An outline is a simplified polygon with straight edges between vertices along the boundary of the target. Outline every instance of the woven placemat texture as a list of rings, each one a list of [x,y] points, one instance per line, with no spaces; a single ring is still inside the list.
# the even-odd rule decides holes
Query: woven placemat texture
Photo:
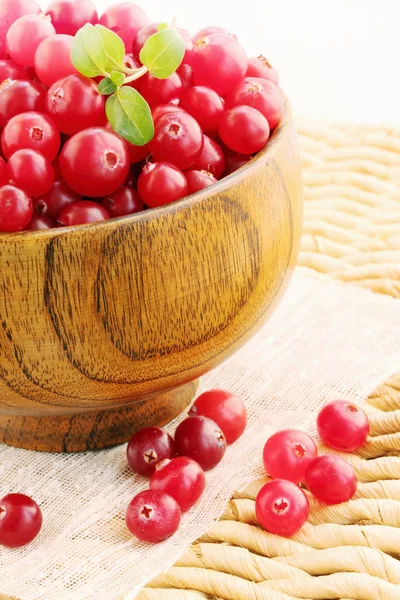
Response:
[[[291,600],[295,599],[400,600],[400,373],[382,384],[369,398],[366,405],[371,421],[371,434],[368,444],[355,455],[344,455],[355,467],[360,482],[355,499],[345,504],[327,507],[310,498],[312,507],[309,522],[291,539],[280,538],[257,528],[255,518],[255,496],[267,479],[254,481],[243,490],[234,494],[219,522],[189,549],[167,573],[158,577],[137,595],[137,600]],[[400,130],[391,128],[300,122],[298,127],[303,156],[305,191],[304,231],[299,259],[299,266],[320,277],[331,277],[395,297],[400,297]]]

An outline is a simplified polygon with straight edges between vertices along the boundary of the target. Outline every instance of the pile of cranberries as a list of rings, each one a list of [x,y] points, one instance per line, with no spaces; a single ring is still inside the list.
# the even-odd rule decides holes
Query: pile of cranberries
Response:
[[[174,438],[158,427],[145,427],[134,434],[127,447],[127,461],[133,471],[139,475],[150,478],[149,488],[133,498],[126,511],[126,524],[131,533],[141,541],[158,543],[173,535],[179,527],[182,513],[187,511],[198,501],[206,486],[205,471],[212,469],[222,460],[228,444],[234,443],[244,432],[247,422],[246,410],[240,398],[226,390],[214,389],[200,395],[190,410],[189,415],[176,429]],[[353,467],[338,454],[324,454],[319,456],[315,441],[305,432],[293,429],[281,431],[271,436],[266,442],[263,453],[264,464],[268,475],[274,479],[265,484],[256,497],[256,515],[259,524],[270,533],[290,537],[299,530],[308,519],[310,507],[304,488],[322,503],[331,504],[346,502],[354,496],[357,488],[357,480]],[[319,435],[326,445],[338,451],[349,452],[356,450],[366,442],[370,427],[367,416],[361,408],[345,400],[329,402],[319,413],[317,423]],[[0,501],[0,544],[13,548],[28,544],[38,535],[42,524],[42,513],[35,501],[23,494],[9,494]]]
[[[274,479],[265,484],[258,494],[256,500],[256,516],[259,524],[269,532],[283,536],[291,536],[299,530],[308,519],[310,507],[308,499],[301,486],[305,487],[319,502],[330,505],[349,501],[357,491],[357,478],[353,467],[338,454],[324,454],[319,456],[315,441],[303,431],[292,429],[277,432],[267,440],[263,452],[263,459],[267,474]],[[360,407],[342,399],[328,403],[320,412],[317,419],[317,426],[320,437],[326,446],[341,452],[351,452],[359,448],[366,442],[370,427],[368,417]]]
[[[247,422],[246,411],[243,403],[239,397],[227,391],[215,389],[201,394],[194,403],[187,418],[176,428],[174,439],[159,427],[150,427],[144,428],[135,433],[128,444],[127,457],[129,465],[136,473],[150,478],[149,489],[138,494],[129,504],[126,514],[126,523],[129,530],[139,539],[146,542],[157,543],[173,535],[178,529],[181,519],[181,513],[187,511],[198,501],[204,490],[206,483],[204,471],[210,470],[222,460],[228,444],[235,442],[244,432]]]
[[[242,166],[267,144],[270,134],[283,116],[283,100],[278,85],[278,74],[263,56],[249,58],[236,38],[221,27],[206,27],[192,38],[186,30],[179,30],[185,41],[186,51],[179,70],[166,79],[158,79],[148,73],[130,84],[138,89],[151,108],[155,129],[154,138],[142,147],[131,145],[112,130],[105,113],[105,97],[99,94],[96,82],[77,73],[71,61],[70,54],[74,34],[87,23],[99,23],[117,33],[125,43],[125,64],[131,68],[140,67],[139,52],[149,36],[156,32],[158,23],[150,23],[140,7],[127,2],[111,6],[99,20],[93,0],[54,0],[44,15],[35,0],[0,0],[0,119],[1,141],[0,172],[0,232],[35,230],[97,222],[169,203],[205,188]]]

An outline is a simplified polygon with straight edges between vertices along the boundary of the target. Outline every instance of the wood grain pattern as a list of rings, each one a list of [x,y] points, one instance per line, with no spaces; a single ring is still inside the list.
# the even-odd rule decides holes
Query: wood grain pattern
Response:
[[[63,415],[121,407],[183,385],[199,377],[230,355],[259,328],[278,301],[290,276],[297,256],[302,220],[302,184],[298,144],[288,104],[284,118],[265,150],[243,168],[212,187],[175,204],[103,223],[48,231],[0,235],[0,414],[36,417]],[[7,443],[17,443],[10,435]]]
[[[121,407],[93,412],[79,413],[73,416],[67,415],[44,416],[40,417],[17,415],[6,415],[0,414],[0,439],[5,443],[29,450],[59,452],[77,452],[108,447],[126,442],[138,429],[148,426],[163,426],[177,416],[187,408],[191,402],[198,386],[198,379],[171,391],[164,392],[149,399],[140,401]]]

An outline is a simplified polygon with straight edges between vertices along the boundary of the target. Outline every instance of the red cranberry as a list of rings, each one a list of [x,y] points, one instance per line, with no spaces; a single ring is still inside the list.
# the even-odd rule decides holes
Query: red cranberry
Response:
[[[142,541],[152,543],[158,543],[170,537],[178,530],[181,519],[181,511],[176,501],[170,496],[162,491],[154,490],[147,490],[138,494],[130,503],[126,512],[126,523],[128,528],[132,534]]]
[[[112,217],[118,217],[136,213],[144,210],[144,205],[137,191],[131,188],[125,187],[120,187],[119,189],[103,199],[102,204],[105,207]]]
[[[72,190],[85,197],[98,198],[113,193],[124,183],[129,171],[129,155],[127,142],[115,133],[104,128],[94,127],[79,132],[69,139],[62,149],[60,157],[60,166],[65,181]]]
[[[263,55],[256,57],[252,57],[248,59],[248,66],[247,68],[246,77],[256,77],[266,79],[272,81],[277,87],[279,84],[279,76],[277,71],[268,61]]]
[[[8,160],[17,150],[24,149],[30,149],[38,151],[50,161],[54,160],[60,148],[60,135],[54,122],[49,116],[33,111],[19,114],[10,119],[2,132],[1,143],[4,155]]]
[[[25,230],[47,230],[56,227],[56,224],[49,218],[45,215],[36,213],[33,216],[30,222],[25,228]]]
[[[182,97],[180,104],[199,124],[204,133],[217,131],[221,119],[224,112],[224,104],[222,98],[213,90],[204,86],[195,86],[186,90]]]
[[[80,28],[87,23],[96,24],[98,20],[97,12],[95,3],[91,0],[54,0],[48,7],[47,12],[58,34],[67,34],[74,36]]]
[[[308,499],[302,490],[295,483],[285,480],[277,479],[264,485],[258,494],[256,500],[256,516],[259,523],[265,530],[271,533],[282,536],[292,536],[304,525],[309,515],[309,503]]]
[[[225,167],[224,176],[228,175],[232,173],[240,168],[252,159],[252,155],[248,154],[242,154],[235,152],[230,151],[225,154]]]
[[[37,151],[30,149],[22,149],[13,153],[8,162],[8,170],[10,175],[10,179],[16,184],[16,186],[26,192],[30,197],[38,197],[48,192],[51,188],[54,182],[55,178],[54,168],[49,160]]]
[[[59,226],[71,226],[92,223],[103,221],[112,217],[104,207],[94,202],[86,200],[70,203],[65,207],[64,207],[59,216],[57,222]]]
[[[78,75],[70,75],[56,82],[49,88],[46,98],[46,111],[52,118],[60,131],[68,135],[72,135],[82,130],[100,125],[104,119],[104,97],[99,94],[96,86],[93,81],[77,74]]]
[[[215,422],[206,417],[200,416],[193,416],[182,421],[175,431],[175,442],[177,453],[182,456],[186,456],[196,460],[203,470],[209,470],[215,467],[222,459],[226,450],[226,440],[222,431]]]
[[[33,204],[31,198],[23,191],[12,185],[5,185],[0,188],[0,232],[14,232],[24,229],[31,219],[33,215]]]
[[[142,9],[136,4],[129,2],[121,2],[107,8],[99,20],[100,24],[113,31],[121,38],[125,45],[126,51],[130,52],[135,38],[140,29],[148,23],[148,18]]]
[[[36,211],[52,219],[57,220],[63,208],[72,203],[81,200],[82,198],[68,187],[64,181],[60,180],[56,180],[50,190],[45,194],[36,200],[35,205]]]
[[[264,148],[269,138],[270,128],[267,119],[257,110],[248,106],[236,106],[227,111],[223,116],[220,123],[219,134],[224,143],[232,150],[244,154],[252,154],[257,152]]]
[[[150,207],[157,207],[177,200],[187,195],[187,182],[184,174],[176,167],[169,163],[160,161],[156,163],[149,163],[145,165],[138,179],[138,192],[144,203]]]
[[[296,483],[304,481],[305,471],[308,465],[313,458],[317,456],[317,448],[313,439],[306,433],[302,431],[293,429],[288,429],[276,433],[269,438],[264,446],[263,455],[264,464],[267,472],[271,477],[285,479],[292,481]]]
[[[225,158],[224,153],[220,145],[208,136],[204,135],[203,138],[204,141],[202,150],[199,156],[196,160],[192,168],[198,170],[203,170],[209,172],[217,179],[221,178],[225,169]]]
[[[159,79],[148,73],[140,79],[140,92],[151,107],[161,104],[174,103],[178,104],[183,92],[183,88],[181,80],[178,74],[176,72],[166,79]]]
[[[260,78],[255,78],[246,77],[240,83],[226,98],[226,108],[229,109],[235,107],[246,105],[258,110],[267,120],[272,131],[280,121],[282,117],[284,109],[283,97],[279,89],[270,81]]]
[[[247,419],[246,410],[243,401],[236,395],[228,391],[220,389],[215,389],[202,393],[196,400],[189,412],[190,416],[198,415],[207,417],[215,421],[223,432],[228,444],[235,442],[243,433],[247,424]]]
[[[206,171],[188,170],[184,172],[187,181],[188,189],[187,193],[190,194],[196,193],[196,192],[206,188],[217,182],[214,176],[210,173]]]
[[[368,417],[362,408],[351,403],[345,400],[336,400],[326,405],[320,412],[317,419],[317,425],[319,434],[323,442],[330,447],[340,451],[353,452],[359,448],[366,442],[370,428]]]
[[[204,490],[206,482],[204,472],[198,463],[190,458],[186,457],[178,457],[171,460],[167,459],[158,463],[150,481],[150,489],[155,489],[163,491],[173,497],[177,502],[183,512],[187,511],[197,502]]]
[[[220,33],[208,35],[200,39],[196,42],[191,63],[193,70],[195,85],[206,86],[215,90],[220,96],[224,96],[232,91],[239,83],[244,76],[247,69],[247,58],[245,52],[239,43],[231,36]]]
[[[40,84],[32,81],[18,80],[5,82],[0,86],[0,127],[4,127],[9,120],[16,115],[30,111],[35,111],[42,112],[44,105],[44,99],[46,91]]]
[[[130,440],[127,449],[127,459],[132,470],[140,475],[146,476],[150,476],[155,470],[157,463],[165,459],[172,459],[175,455],[175,446],[173,438],[167,433],[159,427],[147,427],[141,429],[134,434]]]
[[[155,126],[155,134],[149,145],[154,161],[167,161],[173,164],[181,170],[185,170],[191,168],[200,155],[203,145],[203,134],[201,129],[195,119],[185,112],[178,112],[165,114],[157,119]]]
[[[331,454],[328,454],[315,457],[308,465],[305,474],[305,482],[308,489],[317,499],[329,505],[341,503],[349,501],[355,494],[357,489],[357,478],[354,470],[352,466],[340,456]]]
[[[20,547],[31,543],[39,533],[42,525],[42,514],[40,509],[36,502],[31,498],[22,494],[9,494],[0,501],[0,544],[12,548]]]

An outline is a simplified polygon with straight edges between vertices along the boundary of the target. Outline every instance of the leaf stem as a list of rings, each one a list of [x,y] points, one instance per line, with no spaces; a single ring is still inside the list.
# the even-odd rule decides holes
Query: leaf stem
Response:
[[[138,69],[128,69],[132,74],[128,77],[126,78],[124,83],[126,84],[136,80],[148,72],[148,71],[147,67],[143,66]]]

